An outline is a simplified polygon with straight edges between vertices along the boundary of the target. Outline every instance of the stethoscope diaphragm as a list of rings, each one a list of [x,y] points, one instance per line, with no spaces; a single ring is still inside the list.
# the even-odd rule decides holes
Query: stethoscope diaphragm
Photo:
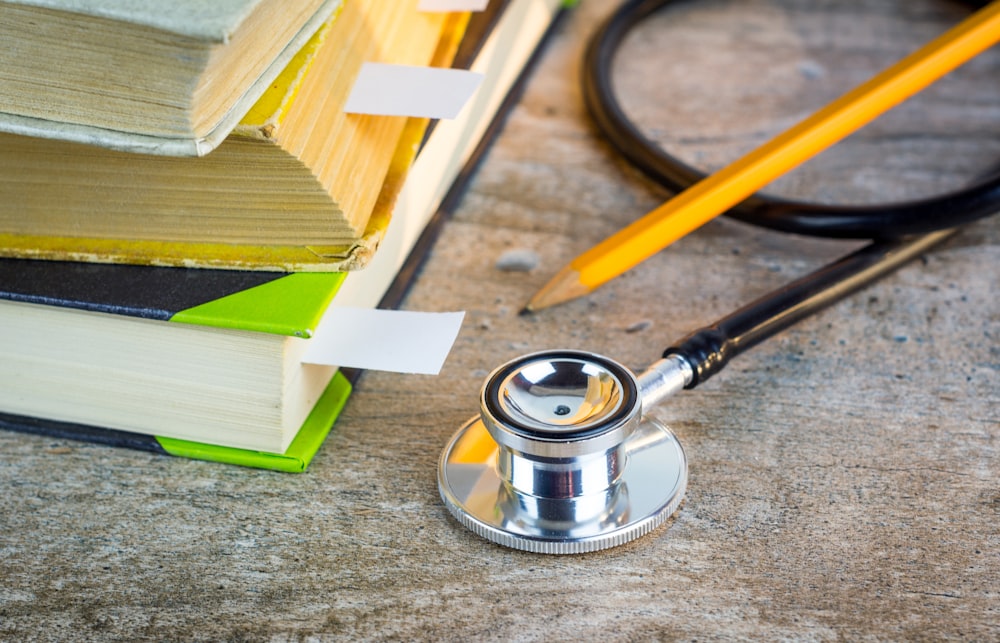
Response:
[[[556,554],[589,552],[619,545],[645,534],[664,523],[678,508],[686,490],[687,460],[679,441],[665,425],[642,414],[643,400],[638,379],[623,366],[603,356],[577,351],[556,350],[524,356],[499,367],[488,377],[482,389],[480,416],[470,420],[455,434],[441,455],[438,480],[442,499],[459,522],[486,539],[515,549]]]

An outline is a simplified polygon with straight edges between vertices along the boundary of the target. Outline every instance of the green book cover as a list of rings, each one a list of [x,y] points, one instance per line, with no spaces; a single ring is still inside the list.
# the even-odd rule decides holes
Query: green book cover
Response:
[[[165,452],[171,455],[294,473],[304,472],[322,444],[351,393],[351,384],[339,370],[333,377],[329,385],[287,450],[281,454],[226,447],[157,436],[156,440]]]
[[[170,268],[7,259],[0,259],[0,299],[59,308],[68,308],[177,323],[242,330],[305,338],[310,337],[346,275],[342,273],[280,273]],[[0,428],[97,442],[180,456],[290,472],[303,472],[322,443],[351,392],[351,383],[339,372],[335,374],[285,453],[274,453],[226,447],[139,433],[8,414],[0,410]]]

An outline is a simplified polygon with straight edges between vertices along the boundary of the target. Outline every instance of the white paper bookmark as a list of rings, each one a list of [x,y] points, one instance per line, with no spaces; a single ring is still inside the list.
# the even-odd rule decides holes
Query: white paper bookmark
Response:
[[[362,67],[356,79],[344,109],[348,113],[445,119],[455,118],[478,87],[483,78],[483,74],[461,69],[438,68],[367,62]]]
[[[313,336],[308,341],[303,363],[408,373],[437,374],[442,367],[461,327],[465,312],[435,313],[344,307],[333,305],[326,311]]]
[[[429,12],[458,12],[467,11],[472,12],[485,10],[488,4],[489,0],[421,0],[418,4],[418,11]]]

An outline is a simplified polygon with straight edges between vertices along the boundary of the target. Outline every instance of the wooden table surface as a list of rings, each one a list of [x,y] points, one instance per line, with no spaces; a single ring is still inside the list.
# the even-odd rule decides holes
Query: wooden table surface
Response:
[[[561,22],[518,105],[442,235],[404,306],[413,310],[468,311],[460,337],[439,377],[365,372],[334,431],[306,474],[286,475],[10,433],[0,434],[0,640],[306,640],[345,639],[520,640],[999,640],[1000,616],[1000,217],[978,222],[920,261],[738,358],[724,373],[656,409],[682,440],[691,465],[686,503],[667,527],[619,548],[581,556],[544,556],[503,549],[478,538],[454,521],[439,500],[435,475],[440,451],[453,431],[476,411],[479,385],[493,366],[528,351],[559,347],[593,350],[641,371],[670,342],[859,244],[772,233],[724,218],[712,222],[586,298],[530,316],[517,315],[528,298],[570,259],[669,196],[622,161],[595,129],[582,106],[578,80],[582,48],[596,24],[618,4],[612,0],[585,0]],[[616,69],[622,99],[651,136],[701,168],[717,169],[966,15],[963,4],[938,0],[861,0],[822,4],[807,0],[700,0],[662,11],[631,38]],[[997,48],[779,182],[772,191],[829,201],[868,202],[924,196],[960,186],[1000,160],[1000,52]]]

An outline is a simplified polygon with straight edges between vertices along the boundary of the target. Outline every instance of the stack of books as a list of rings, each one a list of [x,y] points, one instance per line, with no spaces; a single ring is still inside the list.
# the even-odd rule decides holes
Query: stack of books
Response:
[[[436,0],[234,0],[225,3],[136,1],[0,0],[0,218],[0,428],[93,441],[175,455],[285,471],[305,471],[351,392],[351,379],[336,367],[304,363],[303,357],[325,313],[337,306],[395,307],[445,213],[501,121],[533,56],[562,8],[563,0],[491,0],[483,11],[459,0]],[[367,71],[471,69],[483,80],[457,113],[442,121],[402,108],[391,113],[363,113],[350,106]],[[411,94],[439,91],[419,85]]]

